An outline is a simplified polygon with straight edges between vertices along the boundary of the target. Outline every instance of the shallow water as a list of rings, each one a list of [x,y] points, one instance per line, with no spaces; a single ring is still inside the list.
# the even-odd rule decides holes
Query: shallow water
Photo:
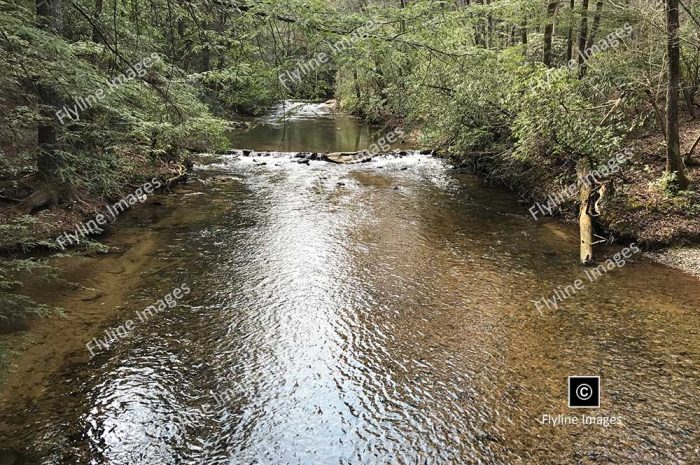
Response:
[[[163,199],[172,211],[165,219],[144,221],[156,242],[155,257],[164,267],[149,271],[109,324],[85,329],[92,338],[125,323],[183,282],[192,290],[179,303],[140,323],[108,350],[65,363],[46,382],[41,394],[27,401],[8,400],[0,412],[0,446],[25,447],[41,464],[415,464],[698,463],[699,420],[700,289],[697,280],[674,270],[640,260],[609,272],[563,303],[557,311],[538,312],[532,302],[585,275],[577,263],[577,241],[571,229],[535,223],[512,195],[482,185],[476,178],[450,169],[440,160],[414,154],[406,157],[383,156],[371,163],[348,166],[312,161],[308,167],[289,157],[224,156],[199,166],[191,187]],[[602,379],[601,409],[583,411],[566,408],[568,375],[599,375]],[[543,413],[622,417],[622,425],[543,425],[538,421]]]
[[[332,107],[322,104],[313,104],[297,101],[284,101],[274,106],[266,117],[251,119],[251,129],[235,131],[231,138],[232,144],[235,148],[277,151],[297,151],[322,152],[356,151],[366,149],[383,136],[378,128],[371,128],[361,122],[358,118],[340,113],[334,113]]]

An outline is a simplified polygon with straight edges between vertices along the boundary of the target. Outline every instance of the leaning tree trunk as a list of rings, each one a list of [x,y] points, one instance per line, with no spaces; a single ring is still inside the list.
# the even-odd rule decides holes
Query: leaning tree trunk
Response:
[[[593,47],[600,25],[601,17],[602,12],[604,3],[602,0],[598,0],[596,4],[596,8],[592,27],[586,41],[587,46]],[[579,77],[581,78],[586,75],[587,67],[587,62],[588,56],[587,54],[583,62],[582,60],[582,65],[579,69]]]
[[[593,24],[587,41],[590,45],[594,43],[598,32],[599,31],[602,14],[602,12],[604,5],[604,0],[598,0],[596,3],[596,7],[594,15]]]
[[[590,165],[588,160],[581,160],[577,168],[577,174],[581,184],[580,189],[580,205],[579,218],[580,240],[580,260],[583,265],[589,265],[594,263],[593,244],[593,220],[589,213],[589,202],[592,192],[592,187],[590,182],[588,182],[590,171]]]
[[[683,191],[688,187],[689,182],[686,176],[680,149],[680,140],[679,117],[678,111],[679,105],[680,61],[679,16],[679,0],[666,0],[668,40],[667,50],[669,63],[668,70],[668,84],[666,118],[667,148],[667,173],[675,174],[676,186]]]

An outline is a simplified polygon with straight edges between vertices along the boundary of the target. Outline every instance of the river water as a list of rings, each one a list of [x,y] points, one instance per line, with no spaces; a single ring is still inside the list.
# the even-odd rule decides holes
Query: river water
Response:
[[[177,305],[134,325],[127,335],[93,356],[83,347],[52,371],[35,395],[5,399],[0,414],[0,446],[13,447],[43,464],[632,464],[700,463],[700,371],[700,288],[697,279],[639,258],[593,281],[554,310],[538,311],[532,302],[585,275],[577,263],[577,242],[574,229],[534,221],[514,197],[425,155],[382,156],[369,163],[345,166],[313,161],[307,166],[286,155],[245,157],[234,154],[202,158],[190,186],[160,200],[170,209],[168,215],[129,221],[108,240],[114,243],[148,228],[157,266],[143,271],[137,285],[107,322],[82,329],[84,342],[137,318],[137,313],[183,284],[192,290]],[[333,132],[333,116],[317,115],[323,127],[308,146],[297,138],[271,144],[267,130],[280,134],[275,123],[238,136],[238,143],[249,149],[314,150]],[[573,410],[567,407],[567,376],[594,375],[602,377],[601,409]],[[540,422],[543,414],[619,417],[622,424],[552,426]],[[330,142],[335,150],[349,150],[376,137],[370,129],[347,119],[343,130],[355,133]]]

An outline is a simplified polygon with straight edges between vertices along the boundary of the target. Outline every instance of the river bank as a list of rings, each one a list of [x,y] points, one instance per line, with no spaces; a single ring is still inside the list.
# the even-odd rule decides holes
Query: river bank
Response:
[[[637,242],[651,251],[667,247],[696,244],[700,243],[700,191],[690,190],[674,195],[667,193],[661,181],[665,168],[665,144],[661,136],[653,135],[629,143],[632,155],[621,167],[620,171],[607,178],[607,188],[600,214],[596,219],[599,234],[610,241]],[[461,155],[446,155],[456,167],[470,170],[489,183],[503,186],[519,195],[523,204],[528,208],[536,203],[547,205],[549,196],[559,192],[576,179],[566,175],[572,170],[564,167],[560,170],[553,170],[527,164],[512,157],[509,151],[487,153],[476,153]],[[572,196],[564,199],[552,212],[554,217],[568,223],[578,222],[578,197]],[[682,150],[687,154],[700,134],[700,122],[685,124],[682,136]],[[700,178],[700,153],[688,167],[688,174],[696,187]]]
[[[669,194],[661,181],[665,168],[665,142],[661,134],[652,134],[629,143],[632,155],[621,167],[620,171],[608,178],[606,195],[601,205],[601,215],[595,218],[596,233],[599,239],[608,242],[637,243],[647,251],[646,256],[659,263],[679,269],[700,278],[700,193],[696,190],[700,179],[700,157],[696,144],[700,135],[700,121],[688,121],[682,126],[681,139],[682,153],[686,155],[688,176],[695,181],[690,190],[674,195]],[[547,205],[549,196],[561,191],[573,180],[565,176],[567,170],[553,171],[519,162],[506,152],[445,155],[455,167],[475,173],[488,183],[502,186],[520,196],[520,201],[527,209],[537,204]],[[577,224],[579,203],[576,195],[565,199],[552,211],[551,218],[569,224]],[[696,149],[691,159],[690,150]]]

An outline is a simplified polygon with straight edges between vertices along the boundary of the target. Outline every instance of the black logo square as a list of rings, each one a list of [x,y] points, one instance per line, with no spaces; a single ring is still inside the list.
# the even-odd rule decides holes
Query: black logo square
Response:
[[[600,376],[568,376],[568,408],[600,408]]]

